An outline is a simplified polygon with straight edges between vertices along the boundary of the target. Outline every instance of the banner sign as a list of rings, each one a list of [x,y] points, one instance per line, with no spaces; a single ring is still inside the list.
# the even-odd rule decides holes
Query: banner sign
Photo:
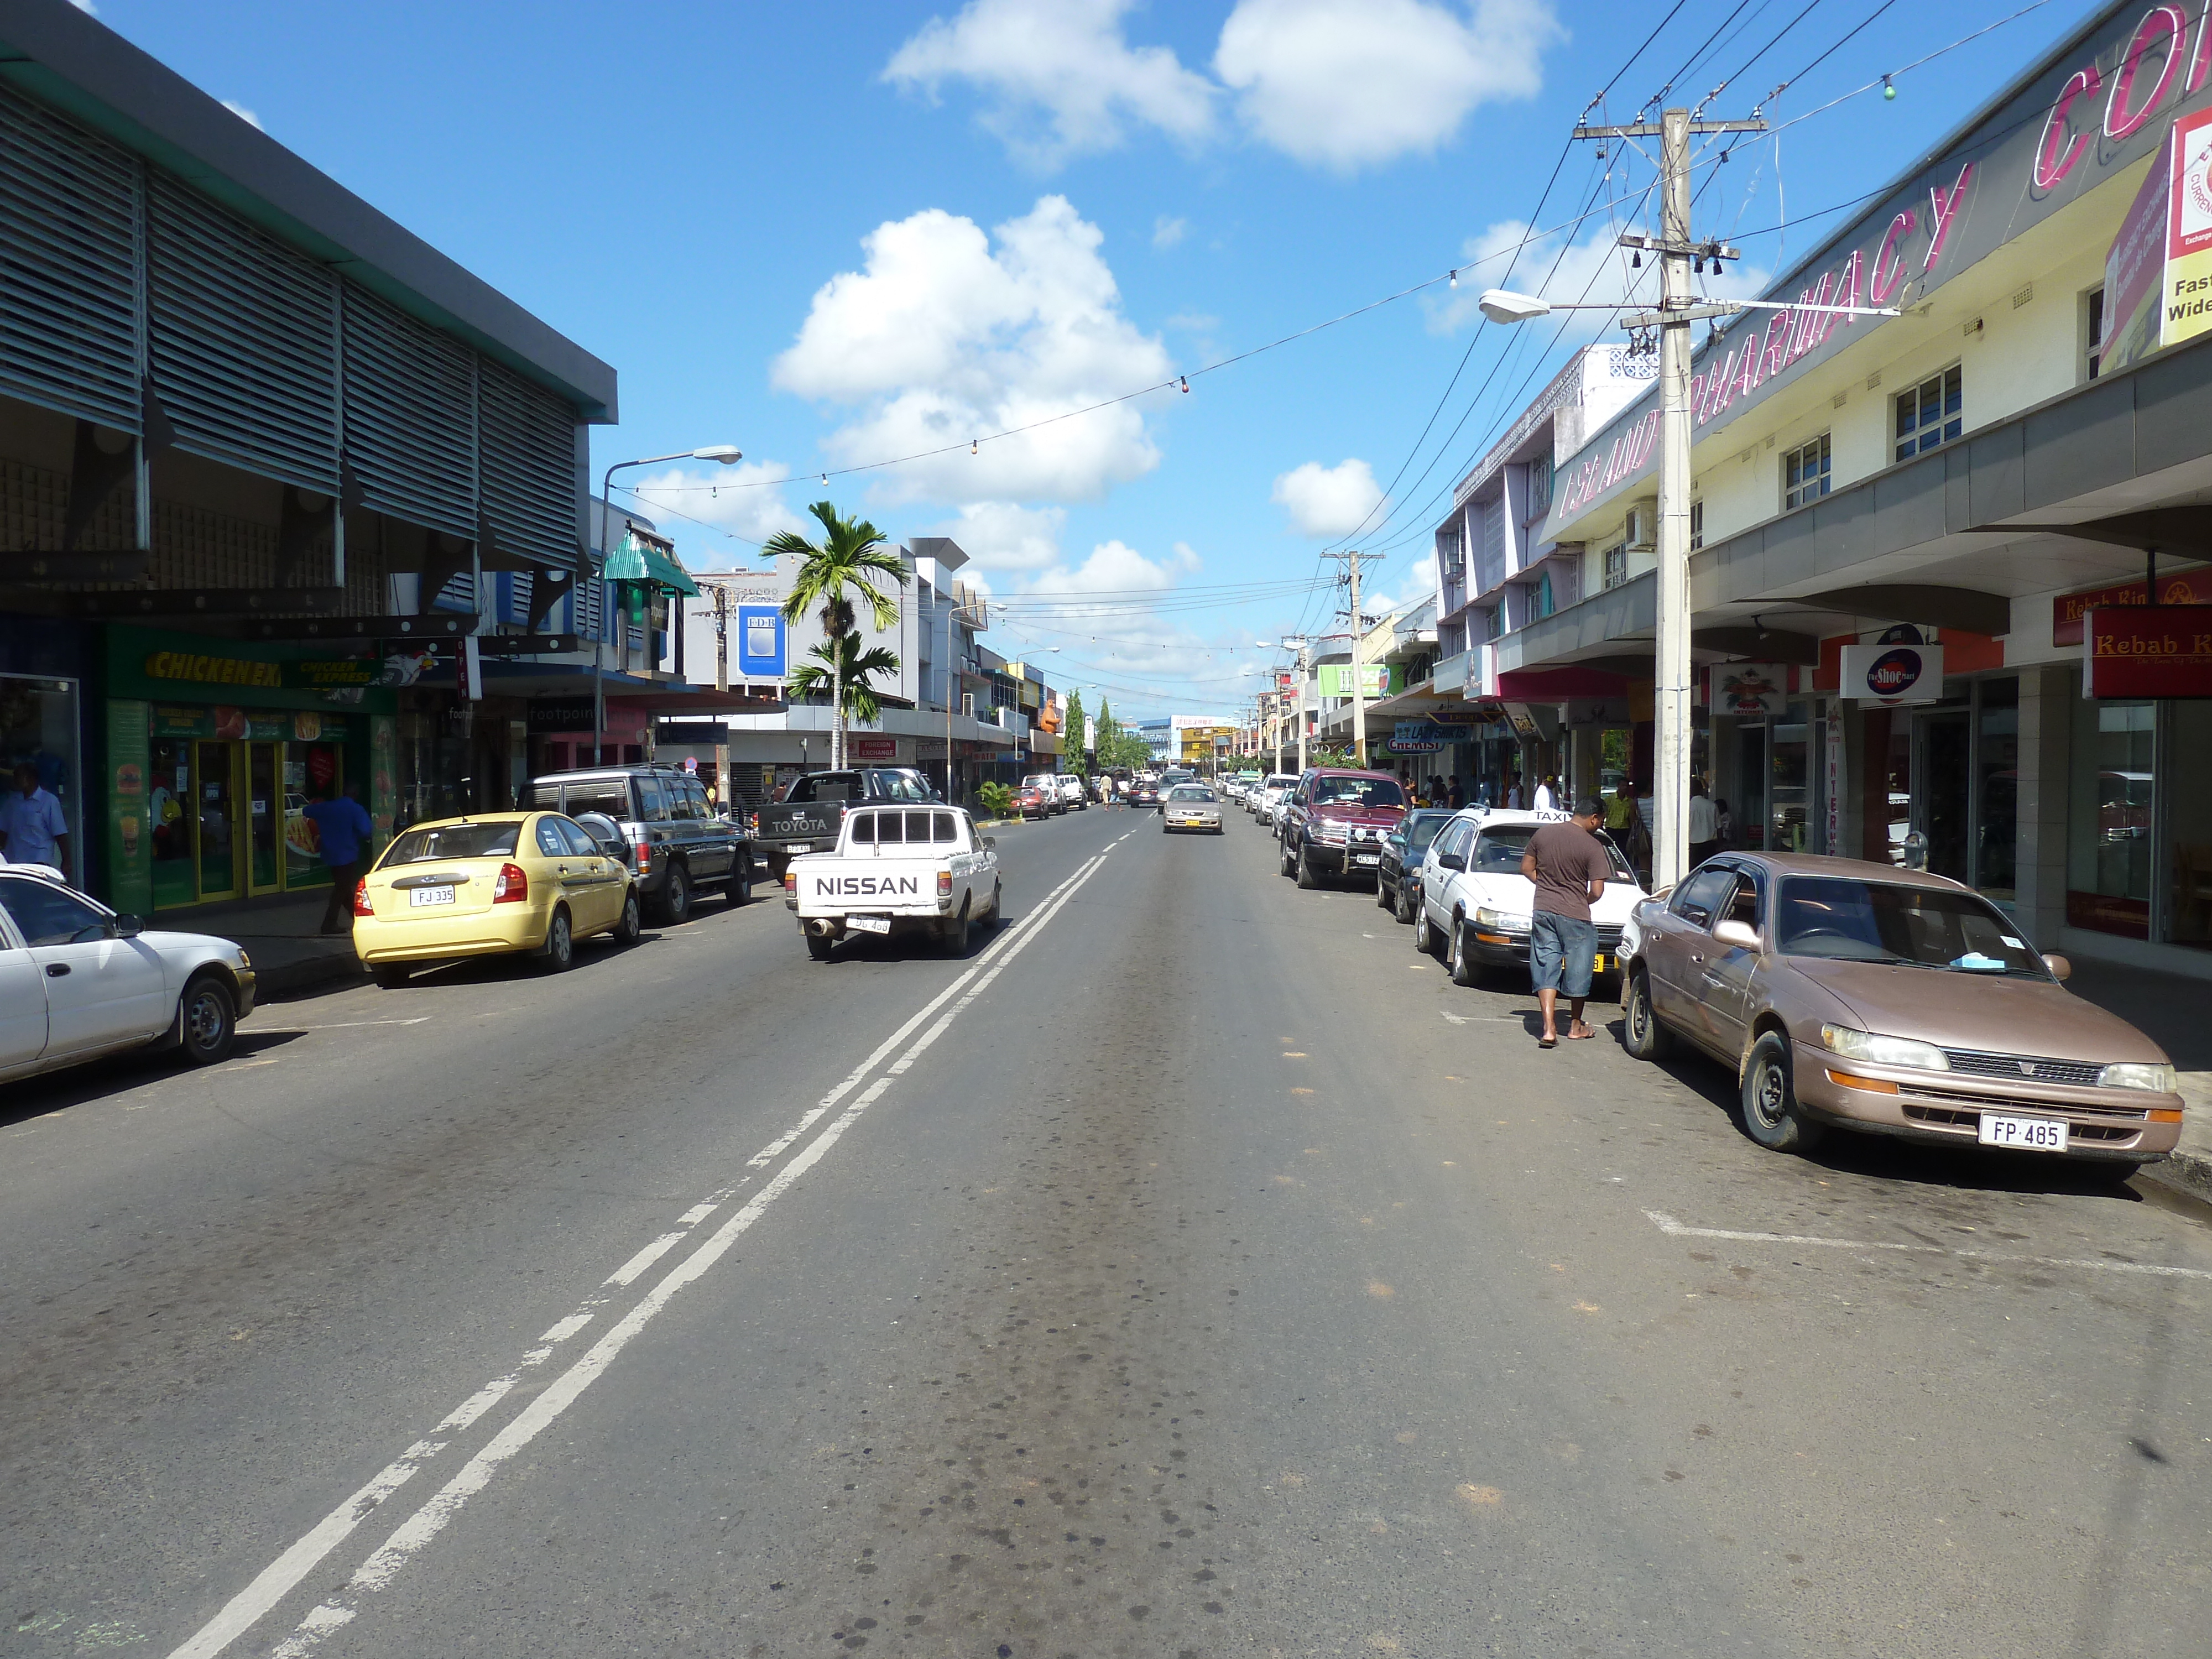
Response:
[[[2086,619],[2084,649],[2084,695],[2091,698],[2212,698],[2212,605],[2162,606],[2093,609]]]
[[[2172,128],[2168,161],[2171,182],[2159,344],[2169,347],[2212,330],[2212,110],[2203,110],[2178,118]]]
[[[223,741],[343,743],[352,734],[346,718],[315,711],[274,710],[220,705],[176,705],[155,703],[149,707],[148,732],[155,740],[194,738]]]
[[[2052,638],[2053,646],[2079,646],[2083,642],[2085,618],[2092,609],[2142,607],[2149,603],[2147,582],[2140,580],[2062,595],[2054,602]],[[2161,574],[2158,580],[2160,607],[2212,604],[2212,568],[2172,575]]]
[[[1403,690],[1402,666],[1378,664],[1362,664],[1362,676],[1367,697],[1375,698]],[[1324,697],[1352,697],[1353,687],[1350,664],[1324,664],[1318,667],[1318,696]]]
[[[739,677],[748,679],[781,679],[787,672],[787,640],[785,620],[779,606],[741,604],[737,609],[737,666]]]
[[[848,747],[854,761],[889,762],[896,760],[896,738],[886,736],[864,736],[854,735],[848,738]]]
[[[1838,687],[1840,696],[1891,706],[1939,702],[1942,696],[1942,646],[1893,643],[1846,646],[1842,649]]]
[[[1712,712],[1741,719],[1757,719],[1783,714],[1788,698],[1789,672],[1786,666],[1777,665],[1739,664],[1716,666],[1708,671],[1712,688]]]

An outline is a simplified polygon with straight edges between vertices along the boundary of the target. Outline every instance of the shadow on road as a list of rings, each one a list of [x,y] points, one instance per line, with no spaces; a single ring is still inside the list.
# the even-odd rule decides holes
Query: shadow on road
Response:
[[[169,1075],[188,1075],[196,1069],[182,1061],[176,1050],[152,1052],[141,1048],[15,1082],[0,1090],[0,1127],[6,1127],[131,1090]],[[252,1032],[249,1024],[242,1024],[231,1057],[210,1070],[216,1073],[279,1049],[306,1034],[295,1031]]]

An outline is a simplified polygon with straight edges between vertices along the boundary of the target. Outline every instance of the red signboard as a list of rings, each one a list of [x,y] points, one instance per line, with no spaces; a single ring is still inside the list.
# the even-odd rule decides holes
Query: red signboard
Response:
[[[2060,595],[2054,603],[2052,642],[2054,646],[2080,645],[2083,639],[2083,619],[2092,609],[2145,606],[2148,598],[2148,585],[2141,580]],[[2159,600],[2160,607],[2212,604],[2212,568],[2159,577]]]
[[[896,744],[895,738],[853,736],[848,738],[848,745],[855,761],[893,762],[896,757]]]
[[[2212,605],[2094,608],[2086,617],[2086,695],[2096,698],[2212,698]]]

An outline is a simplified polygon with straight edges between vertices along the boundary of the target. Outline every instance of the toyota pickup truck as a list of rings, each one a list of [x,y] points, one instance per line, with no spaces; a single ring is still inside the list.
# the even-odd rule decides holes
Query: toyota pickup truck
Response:
[[[786,899],[814,960],[828,960],[840,940],[855,936],[934,935],[949,955],[965,955],[975,925],[999,919],[1001,900],[999,862],[993,838],[978,836],[969,812],[951,806],[848,802],[834,850],[794,856],[782,878]]]
[[[927,803],[934,799],[933,793],[921,774],[906,769],[884,768],[816,772],[796,780],[783,801],[763,805],[753,819],[750,836],[755,860],[766,863],[772,879],[781,883],[791,858],[836,848],[846,813],[854,806],[878,802]]]

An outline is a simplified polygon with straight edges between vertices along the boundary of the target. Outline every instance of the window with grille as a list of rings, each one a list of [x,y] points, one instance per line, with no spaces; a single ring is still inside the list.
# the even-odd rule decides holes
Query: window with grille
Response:
[[[1702,501],[1693,501],[1690,507],[1689,546],[1693,550],[1702,548],[1705,543],[1704,506]]]
[[[2100,377],[2103,352],[2106,291],[2101,284],[2087,291],[2084,297],[2086,328],[2086,379],[2091,381]]]
[[[1628,578],[1628,545],[1624,542],[1605,550],[1603,554],[1603,586],[1608,590],[1623,585]]]
[[[1903,461],[1955,439],[1962,434],[1963,368],[1954,365],[1899,394],[1895,400],[1894,459]]]
[[[1831,492],[1831,435],[1826,433],[1786,454],[1784,460],[1784,511],[1793,510]]]
[[[1532,520],[1547,513],[1551,505],[1553,489],[1553,463],[1550,455],[1540,455],[1529,465],[1528,514]]]

